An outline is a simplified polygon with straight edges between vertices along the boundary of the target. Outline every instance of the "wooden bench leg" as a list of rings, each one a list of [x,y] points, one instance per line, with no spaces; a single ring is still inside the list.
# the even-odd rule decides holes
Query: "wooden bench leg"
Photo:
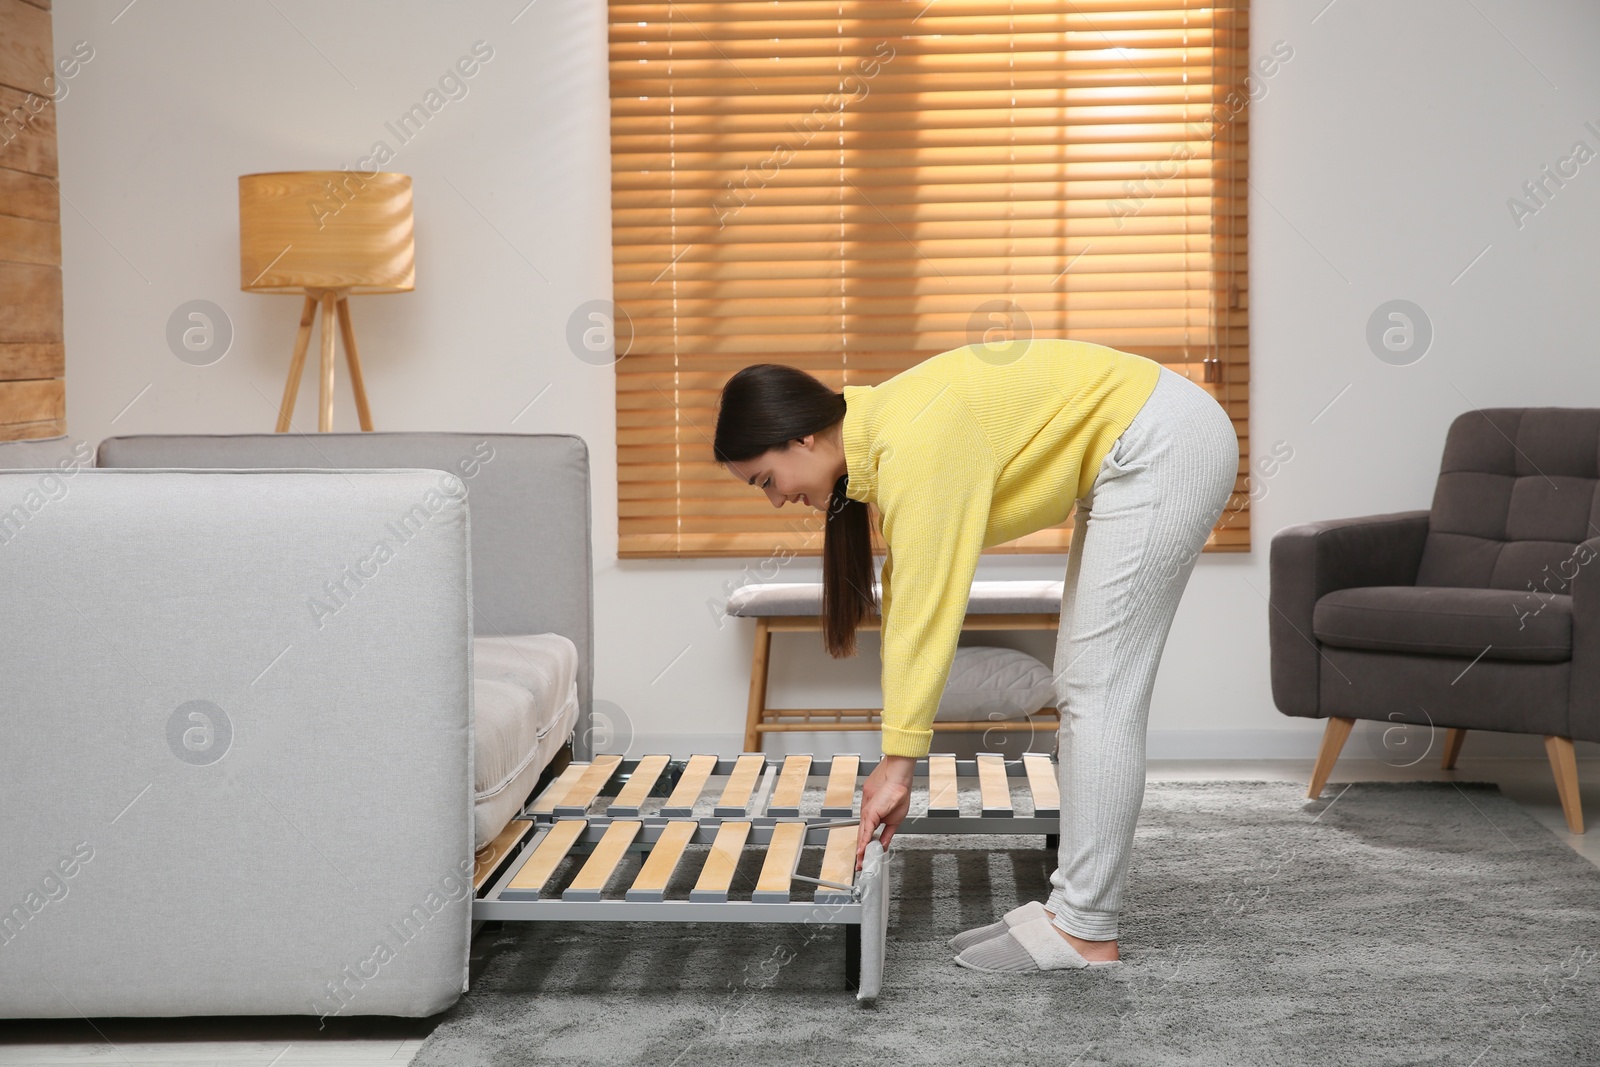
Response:
[[[758,618],[756,626],[744,742],[742,751],[752,753],[764,751],[762,733],[756,728],[763,718],[766,708],[768,673],[772,633],[767,618]]]
[[[1316,760],[1307,797],[1314,799],[1319,797],[1343,746],[1351,731],[1355,718],[1329,717]]]

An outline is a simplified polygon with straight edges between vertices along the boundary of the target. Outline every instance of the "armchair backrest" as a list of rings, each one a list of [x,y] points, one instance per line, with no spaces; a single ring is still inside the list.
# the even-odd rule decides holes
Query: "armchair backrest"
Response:
[[[1482,408],[1458,415],[1449,428],[1429,517],[1429,528],[1416,584],[1420,585],[1534,590],[1542,594],[1564,593],[1579,561],[1578,543],[1600,535],[1600,408]]]

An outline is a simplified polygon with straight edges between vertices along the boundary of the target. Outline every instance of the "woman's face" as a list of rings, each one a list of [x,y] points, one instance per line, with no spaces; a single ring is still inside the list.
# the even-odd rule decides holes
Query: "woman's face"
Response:
[[[776,508],[788,503],[807,505],[817,510],[826,510],[833,486],[846,470],[842,450],[828,438],[813,433],[789,442],[787,448],[771,448],[757,458],[727,465],[732,475],[761,489]]]

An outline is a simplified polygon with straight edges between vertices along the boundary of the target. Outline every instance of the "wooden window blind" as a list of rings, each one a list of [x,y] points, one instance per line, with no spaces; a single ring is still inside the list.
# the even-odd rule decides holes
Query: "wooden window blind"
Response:
[[[1248,550],[1246,232],[1247,0],[1200,4],[1123,0],[867,0],[609,4],[619,526],[621,557],[818,554],[822,541],[822,513],[772,505],[710,458],[719,388],[749,363],[790,363],[834,387],[876,384],[931,355],[969,343],[1039,335],[1090,341],[1151,357],[1203,383],[1231,414],[1241,442],[1240,481],[1206,548]],[[1059,551],[1069,546],[1071,521],[986,551]]]

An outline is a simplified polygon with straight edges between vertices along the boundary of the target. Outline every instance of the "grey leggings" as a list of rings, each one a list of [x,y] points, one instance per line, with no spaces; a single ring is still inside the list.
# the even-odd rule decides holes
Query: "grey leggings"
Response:
[[[1155,390],[1105,458],[1088,497],[1075,502],[1075,538],[1067,565],[1054,669],[1061,720],[1058,750],[1062,816],[1057,868],[1050,877],[1053,889],[1046,903],[1061,930],[1092,941],[1114,939],[1136,823],[1145,790],[1146,726],[1152,689],[1162,650],[1183,590],[1208,533],[1222,513],[1235,484],[1239,457],[1237,437],[1226,411],[1204,388],[1163,366]]]

